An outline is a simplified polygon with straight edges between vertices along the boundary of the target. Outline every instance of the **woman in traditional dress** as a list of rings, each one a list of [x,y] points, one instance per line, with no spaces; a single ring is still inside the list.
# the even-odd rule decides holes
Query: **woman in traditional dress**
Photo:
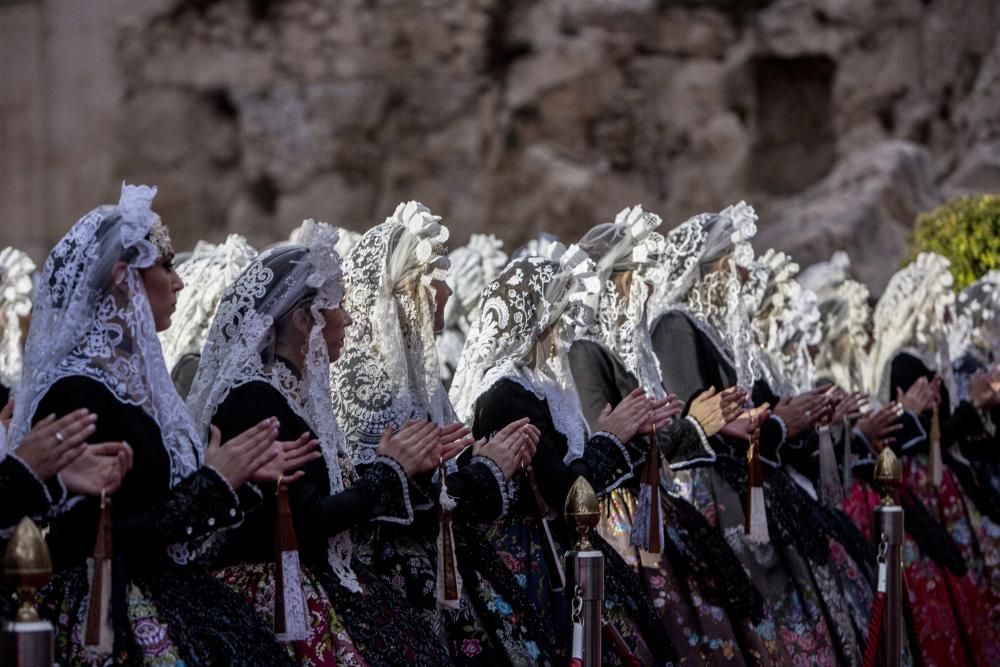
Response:
[[[829,665],[860,660],[860,646],[836,639],[834,633],[852,624],[845,613],[830,615],[815,579],[816,565],[829,561],[828,538],[797,511],[805,494],[778,469],[778,451],[787,439],[801,435],[820,415],[822,399],[810,394],[775,405],[773,396],[767,397],[776,411],[761,425],[758,443],[750,453],[754,469],[761,461],[762,475],[748,469],[748,452],[742,439],[718,436],[711,441],[717,457],[711,465],[693,468],[684,482],[686,495],[725,536],[764,597],[770,623],[758,625],[758,633],[776,656],[779,662],[808,659],[814,664]],[[718,214],[702,214],[689,220],[668,234],[663,278],[652,297],[649,312],[653,348],[659,362],[664,386],[684,398],[710,387],[742,386],[750,389],[761,374],[747,308],[748,294],[744,288],[754,256],[750,241],[755,232],[756,214],[743,202]],[[766,404],[759,394],[753,398],[758,405]]]
[[[874,343],[868,377],[869,386],[883,402],[915,389],[928,388],[933,397],[924,409],[916,407],[922,432],[893,446],[902,462],[904,484],[955,540],[969,573],[960,577],[961,570],[933,568],[915,553],[904,551],[914,624],[923,661],[935,664],[995,664],[1000,658],[997,617],[989,611],[997,609],[999,600],[995,562],[988,564],[981,555],[997,549],[997,525],[970,500],[953,471],[964,444],[987,436],[987,412],[991,407],[987,387],[976,381],[968,400],[957,400],[946,331],[954,301],[949,261],[938,255],[923,253],[892,277],[874,311]],[[944,583],[949,596],[939,595]]]
[[[302,478],[287,480],[287,511],[278,500],[275,484],[262,485],[265,505],[239,527],[227,533],[218,563],[228,566],[217,575],[277,624],[301,664],[435,665],[448,663],[447,651],[401,593],[354,558],[350,529],[372,521],[407,523],[413,519],[408,493],[409,475],[433,470],[439,459],[437,427],[417,422],[383,438],[376,459],[363,475],[353,475],[346,446],[329,401],[329,363],[339,358],[350,319],[342,307],[343,284],[335,229],[309,220],[297,236],[298,243],[271,247],[252,262],[223,297],[210,332],[189,402],[202,429],[214,423],[226,438],[262,416],[277,418],[280,438],[291,440],[305,434],[320,441],[322,456],[304,466]]]
[[[603,535],[644,579],[676,652],[683,660],[703,664],[765,664],[771,659],[752,626],[761,623],[764,603],[724,539],[693,506],[676,493],[659,491],[663,528],[637,525],[651,511],[639,480],[660,481],[660,466],[643,465],[645,476],[637,474],[607,495],[605,502],[606,519],[598,526]],[[595,263],[601,286],[596,321],[570,346],[569,359],[584,415],[594,431],[604,405],[616,405],[638,386],[659,399],[666,396],[653,350],[646,315],[646,301],[658,276],[659,257],[665,250],[665,239],[654,231],[661,219],[638,206],[621,211],[613,224],[599,225],[586,233],[579,243]],[[686,416],[657,431],[658,457],[666,458],[664,473],[672,484],[670,471],[712,462],[716,458],[707,438],[738,417],[747,394],[738,389],[705,393],[691,400]],[[651,529],[662,532],[652,545],[648,534]]]
[[[572,532],[560,518],[569,488],[582,475],[602,497],[633,477],[646,451],[634,438],[640,430],[648,432],[654,419],[662,424],[672,408],[665,399],[654,404],[639,390],[632,392],[613,409],[606,405],[591,435],[575,389],[567,353],[583,317],[590,317],[598,286],[593,264],[576,245],[566,249],[560,244],[549,247],[547,257],[525,257],[514,261],[484,290],[451,393],[461,417],[472,420],[475,436],[488,434],[517,416],[527,416],[542,435],[531,467],[517,477],[516,503],[492,531],[493,542],[546,623],[546,633],[557,637],[563,661],[570,645],[567,597],[561,567],[564,552],[573,545]],[[642,664],[658,664],[673,654],[649,598],[635,572],[604,540],[592,535],[592,541],[604,552],[606,581],[605,614]],[[605,661],[615,665],[622,660],[611,641],[604,642]],[[682,446],[700,449],[697,434]]]
[[[284,454],[271,421],[265,421],[221,447],[217,437],[199,457],[200,439],[168,376],[156,332],[168,328],[176,293],[182,286],[172,269],[173,252],[166,227],[150,207],[155,188],[124,185],[118,206],[101,206],[80,219],[50,253],[38,287],[11,433],[14,442],[51,413],[61,417],[83,408],[98,416],[91,440],[127,442],[133,451],[133,466],[117,492],[104,498],[71,498],[67,509],[51,519],[48,537],[56,574],[43,592],[44,612],[56,624],[56,659],[63,664],[166,664],[289,663],[286,655],[260,616],[194,562],[209,535],[241,521],[257,498],[246,492],[245,482],[252,477],[275,478],[283,472]]]
[[[530,460],[532,446],[524,423],[516,424],[516,448],[503,444],[504,438],[470,449],[471,457],[442,464],[435,473],[411,479],[409,493],[414,515],[413,522],[372,524],[359,531],[357,549],[361,560],[405,590],[411,602],[423,611],[449,645],[454,662],[488,664],[532,664],[550,661],[551,649],[519,586],[481,533],[509,508],[510,498],[507,481],[523,460]],[[410,420],[429,420],[439,426],[446,451],[471,444],[469,429],[459,424],[441,380],[435,337],[443,328],[443,311],[449,292],[445,282],[448,266],[446,251],[447,229],[427,208],[415,201],[399,205],[390,219],[365,233],[346,259],[344,308],[354,323],[348,328],[343,355],[333,366],[332,394],[334,406],[356,469],[362,471],[376,462],[378,445],[387,428],[398,431]]]
[[[197,285],[196,289],[184,290],[178,295],[176,307],[170,328],[159,334],[167,367],[171,370],[171,377],[181,397],[186,399],[198,368],[200,356],[220,300],[227,289],[257,254],[244,237],[231,233],[222,244],[215,244],[199,241],[190,257],[177,267],[178,276],[186,284]]]

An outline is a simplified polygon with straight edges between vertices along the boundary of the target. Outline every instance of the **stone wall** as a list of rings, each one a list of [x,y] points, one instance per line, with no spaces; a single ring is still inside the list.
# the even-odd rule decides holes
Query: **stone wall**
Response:
[[[418,198],[443,215],[459,241],[474,231],[491,230],[513,245],[544,229],[570,240],[626,205],[642,203],[674,226],[691,214],[746,198],[761,212],[761,239],[809,263],[843,247],[857,257],[862,276],[878,290],[895,268],[915,213],[961,191],[1000,191],[1000,4],[989,0],[91,0],[0,1],[0,216],[0,244],[18,243],[40,256],[75,218],[101,200],[113,200],[120,179],[159,184],[158,206],[182,247],[239,230],[259,245],[277,240],[307,216],[360,230],[384,219],[401,199]]]

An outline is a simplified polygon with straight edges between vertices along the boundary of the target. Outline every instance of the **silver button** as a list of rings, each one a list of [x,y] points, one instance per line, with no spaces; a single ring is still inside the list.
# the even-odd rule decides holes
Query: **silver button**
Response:
[[[213,518],[209,518],[207,522],[207,525],[211,527],[215,525],[215,519]]]

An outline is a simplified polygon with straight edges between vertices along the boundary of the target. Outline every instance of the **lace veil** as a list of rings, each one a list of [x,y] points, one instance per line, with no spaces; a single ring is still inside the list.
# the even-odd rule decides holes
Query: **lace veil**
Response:
[[[27,316],[31,311],[32,275],[37,267],[28,255],[19,250],[8,247],[0,250],[0,383],[9,388],[15,387],[20,378],[22,365],[22,336],[21,319]]]
[[[869,390],[883,404],[896,398],[889,396],[891,363],[897,354],[905,351],[919,358],[930,369],[941,375],[953,401],[957,400],[948,345],[948,329],[945,315],[952,309],[955,299],[952,290],[953,280],[948,259],[933,253],[920,253],[914,261],[893,275],[875,308],[873,316],[873,345],[868,366],[866,383]]]
[[[446,280],[449,264],[445,245],[449,232],[425,205],[411,201],[399,205],[392,216],[364,234],[345,261],[345,307],[354,322],[347,332],[343,356],[332,367],[331,390],[334,408],[347,437],[356,463],[365,464],[374,461],[378,443],[386,426],[391,424],[397,431],[409,418],[428,419],[440,425],[456,422],[455,414],[441,380],[434,330],[435,295],[432,280]]]
[[[495,279],[509,259],[502,249],[502,242],[493,235],[473,234],[468,244],[452,251],[449,255],[450,268],[447,281],[453,293],[445,306],[444,317],[445,328],[438,340],[438,347],[443,380],[449,381],[454,370],[457,366],[471,322],[474,318],[482,289]]]
[[[810,388],[813,383],[813,366],[808,346],[818,343],[820,317],[814,292],[801,287],[794,279],[800,267],[784,253],[769,249],[758,260],[752,274],[763,274],[763,289],[759,299],[753,303],[754,315],[751,324],[761,357],[761,371],[773,390],[780,395],[791,395]],[[761,279],[756,276],[748,284],[756,284]]]
[[[638,379],[642,387],[657,397],[665,396],[658,360],[653,352],[646,312],[646,305],[649,294],[649,285],[660,283],[661,262],[666,246],[663,236],[654,231],[662,223],[659,216],[644,211],[639,205],[620,211],[614,223],[601,224],[588,231],[578,244],[596,264],[596,272],[601,285],[596,319],[581,337],[597,342],[619,357],[628,371]],[[614,273],[633,271],[628,294],[622,295],[612,278]]]
[[[164,356],[168,369],[173,369],[179,360],[186,355],[200,352],[205,341],[219,302],[224,292],[257,254],[242,235],[230,234],[224,243],[218,245],[201,241],[196,246],[190,257],[176,268],[178,274],[189,288],[180,292],[171,326],[168,330],[159,334]]]
[[[547,400],[555,426],[568,440],[567,463],[582,455],[588,432],[567,358],[569,346],[593,321],[600,281],[594,272],[595,266],[582,249],[575,245],[566,248],[560,244],[551,244],[545,257],[523,257],[512,262],[483,290],[477,316],[473,322],[451,389],[451,396],[459,417],[466,421],[471,420],[476,400],[501,379],[513,380],[538,396]],[[542,337],[551,332],[551,345],[542,344]]]
[[[753,342],[749,315],[738,270],[751,268],[754,256],[751,240],[756,233],[756,214],[751,206],[742,201],[717,214],[702,213],[684,222],[668,234],[659,281],[649,302],[648,315],[651,330],[663,315],[672,310],[679,310],[688,314],[715,344],[736,370],[739,383],[748,388],[761,373],[752,350]],[[715,262],[729,256],[728,268],[715,270]]]
[[[330,495],[345,489],[344,477],[351,474],[350,469],[342,470],[342,460],[349,465],[345,442],[329,401],[329,357],[323,331],[326,322],[322,310],[339,308],[344,297],[340,258],[335,249],[338,239],[338,232],[328,225],[307,220],[297,238],[300,244],[283,244],[269,248],[252,261],[223,295],[207,338],[188,402],[199,429],[206,433],[217,409],[233,389],[249,382],[258,381],[269,384],[283,396],[291,408],[317,434],[328,471]],[[298,307],[308,307],[313,321],[307,340],[304,368],[298,374],[275,356],[278,325]],[[341,583],[352,590],[361,590],[350,567],[352,543],[346,530],[331,538],[328,544],[328,560]]]
[[[956,359],[966,354],[971,354],[984,364],[993,363],[1000,350],[1000,270],[994,270],[987,273],[974,283],[961,291],[956,298],[956,313],[950,332],[951,350]]]
[[[82,217],[56,245],[47,258],[36,292],[32,322],[25,347],[23,380],[15,395],[17,401],[8,444],[15,447],[29,427],[40,400],[54,383],[64,377],[80,375],[100,382],[122,402],[140,407],[155,420],[170,460],[171,484],[175,484],[196,470],[200,463],[196,448],[200,440],[189,414],[170,380],[139,270],[153,266],[160,257],[173,254],[166,228],[150,207],[157,190],[152,187],[123,185],[118,206],[101,206]],[[127,268],[117,284],[111,271],[117,262],[124,262]]]

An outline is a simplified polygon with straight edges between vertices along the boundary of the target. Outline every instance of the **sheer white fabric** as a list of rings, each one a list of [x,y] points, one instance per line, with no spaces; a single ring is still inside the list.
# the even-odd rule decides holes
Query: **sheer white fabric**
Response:
[[[804,287],[816,293],[820,318],[820,333],[814,362],[816,376],[831,379],[837,386],[850,391],[863,391],[865,386],[864,373],[870,336],[869,328],[871,309],[868,302],[869,292],[865,286],[850,278],[850,261],[845,252],[837,251],[830,260],[806,269],[795,278]]]
[[[502,248],[502,242],[493,235],[473,234],[467,245],[457,248],[449,254],[450,267],[447,282],[453,293],[445,306],[444,317],[445,328],[438,340],[438,348],[443,380],[451,380],[451,371],[457,367],[467,333],[475,315],[482,289],[494,280],[509,260]]]
[[[201,241],[196,246],[190,258],[177,267],[177,272],[187,287],[179,293],[175,311],[170,328],[159,335],[168,369],[172,369],[184,355],[200,352],[208,334],[218,304],[224,292],[257,254],[244,237],[231,233],[223,243],[218,245]]]
[[[800,267],[786,254],[770,249],[755,263],[754,278],[748,284],[763,282],[764,287],[759,300],[751,305],[756,309],[751,323],[760,356],[763,376],[774,391],[780,395],[793,395],[811,388],[814,382],[813,366],[808,346],[818,343],[820,317],[814,293],[801,287],[794,279]]]
[[[122,402],[140,407],[155,420],[170,458],[171,484],[175,484],[199,468],[196,447],[199,437],[188,412],[170,380],[139,270],[153,265],[159,259],[159,250],[147,237],[158,217],[149,208],[156,191],[155,187],[123,185],[118,206],[101,206],[80,219],[50,252],[38,284],[31,327],[25,347],[25,371],[16,397],[16,406],[8,444],[14,448],[27,431],[40,400],[58,379],[78,375],[99,381]],[[124,262],[127,267],[116,283],[111,270],[117,262]]]
[[[662,224],[659,216],[644,211],[639,205],[620,211],[614,223],[599,225],[588,231],[578,244],[596,264],[596,272],[601,285],[597,315],[593,325],[586,330],[582,338],[597,342],[619,358],[627,370],[637,378],[641,386],[657,398],[665,396],[658,360],[653,352],[646,311],[650,285],[661,283],[661,260],[666,248],[665,239],[654,230]],[[632,272],[627,294],[622,295],[612,278],[615,273]]]
[[[716,214],[700,214],[686,221],[669,233],[661,267],[662,276],[649,302],[648,317],[652,328],[667,311],[680,310],[697,322],[735,369],[740,386],[750,387],[761,372],[758,359],[753,350],[753,339],[745,296],[738,270],[751,268],[754,256],[751,240],[756,233],[756,212],[743,201]],[[715,265],[722,258],[729,258],[726,268],[717,271]]]
[[[14,248],[8,247],[0,250],[0,383],[9,388],[13,388],[20,379],[22,364],[22,336],[21,319],[27,316],[31,310],[32,275],[36,267],[33,261],[23,252]]]
[[[919,358],[930,370],[938,372],[942,377],[954,402],[956,398],[948,341],[946,314],[954,305],[953,282],[948,259],[936,254],[922,252],[913,262],[893,275],[877,304],[873,316],[873,334],[874,342],[866,375],[866,387],[883,405],[896,397],[889,396],[891,363],[898,353],[905,351]]]
[[[567,358],[570,345],[593,321],[595,306],[600,290],[600,281],[594,272],[595,265],[577,245],[567,249],[559,244],[550,247],[546,258],[526,257],[513,261],[483,291],[477,316],[472,325],[451,390],[451,396],[460,417],[466,421],[471,420],[476,400],[502,378],[516,382],[547,402],[555,426],[567,439],[568,450],[565,459],[567,463],[581,456],[589,433]]]
[[[347,332],[344,355],[332,366],[330,393],[337,416],[344,429],[355,463],[368,464],[375,460],[378,443],[386,426],[391,425],[397,432],[409,419],[428,419],[440,425],[456,422],[455,414],[442,383],[434,331],[435,297],[432,280],[446,280],[449,264],[445,246],[449,232],[427,208],[417,201],[401,203],[386,221],[365,233],[345,261],[345,307],[354,322]]]
[[[325,320],[322,310],[340,308],[344,296],[340,259],[335,249],[339,235],[331,226],[308,220],[297,235],[301,245],[280,245],[264,251],[242,272],[222,298],[203,350],[201,361],[187,401],[201,432],[206,433],[217,408],[235,388],[253,381],[268,383],[283,396],[291,408],[317,435],[328,472],[331,496],[343,490],[352,473],[345,440],[329,402],[329,354],[323,335]],[[276,326],[296,308],[307,304],[313,321],[307,339],[305,361],[300,377],[275,356]],[[357,591],[361,588],[349,565],[353,548],[348,530],[331,537],[328,543],[328,561],[344,587]]]

